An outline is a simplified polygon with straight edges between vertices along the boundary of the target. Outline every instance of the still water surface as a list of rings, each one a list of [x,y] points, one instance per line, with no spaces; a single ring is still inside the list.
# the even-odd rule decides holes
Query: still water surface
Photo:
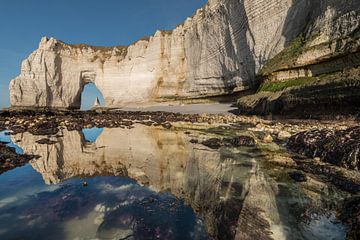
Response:
[[[263,167],[262,160],[272,146],[231,148],[223,147],[217,150],[211,149],[199,143],[222,132],[197,129],[187,130],[167,130],[162,128],[138,125],[131,129],[84,129],[80,131],[69,131],[62,129],[57,135],[50,138],[57,143],[50,145],[42,145],[35,142],[45,137],[25,133],[8,136],[0,132],[0,140],[9,142],[19,152],[40,155],[39,159],[31,161],[29,164],[0,175],[0,239],[219,239],[267,239],[271,237],[277,239],[344,239],[346,228],[337,221],[332,210],[337,201],[343,197],[341,193],[322,183],[315,184],[311,190],[302,188],[297,184],[286,179],[279,181],[270,177],[271,171]],[[231,134],[248,134],[242,129],[237,131],[230,130]]]

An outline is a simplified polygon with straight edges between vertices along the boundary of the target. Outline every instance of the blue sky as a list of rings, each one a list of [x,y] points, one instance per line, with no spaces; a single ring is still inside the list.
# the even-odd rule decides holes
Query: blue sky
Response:
[[[42,36],[53,37],[69,43],[84,43],[101,46],[127,45],[144,36],[152,35],[158,29],[171,29],[184,20],[207,2],[206,0],[60,0],[2,0],[0,4],[0,29],[1,33],[0,42],[0,108],[9,106],[9,100],[8,85],[10,80],[18,75],[20,71],[21,61],[36,49]],[[84,100],[86,106],[92,105],[98,92],[92,85],[86,88]]]

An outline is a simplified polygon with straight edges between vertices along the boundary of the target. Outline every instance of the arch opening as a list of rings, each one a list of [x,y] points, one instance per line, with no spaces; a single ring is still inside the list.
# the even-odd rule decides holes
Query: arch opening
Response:
[[[104,107],[105,105],[105,101],[103,95],[93,82],[87,82],[86,83],[81,94],[81,103],[80,110],[84,110],[83,111],[92,109],[98,107]]]

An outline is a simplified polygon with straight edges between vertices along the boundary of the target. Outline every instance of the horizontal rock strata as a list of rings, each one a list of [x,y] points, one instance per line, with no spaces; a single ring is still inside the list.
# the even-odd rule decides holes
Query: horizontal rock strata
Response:
[[[267,62],[260,72],[258,77],[262,82],[256,94],[240,98],[238,104],[241,113],[254,114],[272,114],[285,115],[294,114],[298,117],[309,117],[320,114],[355,114],[359,112],[360,96],[359,92],[360,80],[359,76],[360,66],[360,4],[350,0],[346,6],[339,1],[314,1],[312,15],[321,17],[314,17],[312,21],[308,21],[303,33],[292,41],[282,52]]]
[[[21,74],[10,83],[11,103],[12,107],[33,107],[80,108],[81,93],[86,83],[94,83],[103,94],[106,107],[116,107],[146,104],[158,101],[170,101],[176,99],[197,98],[222,95],[249,89],[256,83],[255,77],[260,68],[270,59],[280,52],[296,37],[303,32],[307,21],[315,23],[309,31],[314,31],[329,25],[329,35],[333,33],[330,28],[335,28],[341,19],[333,10],[332,1],[288,0],[210,0],[205,6],[172,31],[157,31],[154,36],[139,41],[129,46],[107,47],[97,47],[80,44],[68,44],[52,38],[43,38],[38,48],[22,63]],[[348,14],[343,12],[340,17]]]

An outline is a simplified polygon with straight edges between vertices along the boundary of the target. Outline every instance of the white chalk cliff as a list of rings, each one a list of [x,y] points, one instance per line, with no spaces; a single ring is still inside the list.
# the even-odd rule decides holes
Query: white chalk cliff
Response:
[[[38,49],[22,62],[21,74],[10,83],[11,103],[12,107],[37,107],[80,108],[82,90],[87,83],[94,83],[103,94],[106,107],[116,107],[147,104],[162,101],[223,95],[248,89],[255,85],[257,71],[270,59],[283,50],[286,45],[301,33],[323,31],[323,39],[331,38],[335,34],[343,34],[343,21],[354,26],[359,22],[357,0],[348,0],[345,5],[341,0],[210,0],[205,6],[172,31],[158,31],[150,38],[141,40],[129,46],[107,47],[97,47],[81,44],[67,44],[58,40],[44,37],[41,41]]]

